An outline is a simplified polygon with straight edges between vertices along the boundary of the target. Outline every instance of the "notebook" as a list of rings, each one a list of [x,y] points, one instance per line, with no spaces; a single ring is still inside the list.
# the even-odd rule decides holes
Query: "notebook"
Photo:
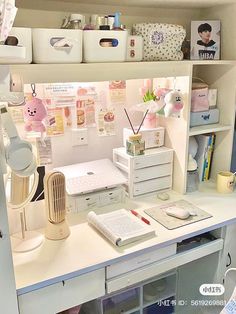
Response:
[[[125,209],[122,209],[104,214],[97,215],[96,213],[92,211],[88,213],[87,218],[88,223],[94,227],[108,239],[112,243],[117,246],[122,246],[148,237],[155,236],[155,230],[137,217]]]
[[[92,192],[116,187],[125,183],[126,183],[127,179],[115,165],[108,159],[97,160],[88,162],[75,164],[67,166],[55,168],[55,170],[60,171],[65,175],[66,181],[66,190],[69,195],[73,195],[84,194]]]

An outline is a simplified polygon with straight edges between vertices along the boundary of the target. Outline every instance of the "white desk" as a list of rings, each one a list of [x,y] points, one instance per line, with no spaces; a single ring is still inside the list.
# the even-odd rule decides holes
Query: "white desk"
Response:
[[[236,222],[236,209],[235,205],[236,193],[229,195],[221,195],[215,192],[215,189],[210,187],[207,192],[196,192],[189,195],[182,195],[172,192],[169,202],[179,199],[186,199],[211,214],[214,217],[173,230],[168,230],[158,223],[147,216],[151,220],[151,224],[156,230],[156,237],[120,248],[115,247],[88,225],[85,219],[87,212],[83,212],[70,218],[71,226],[71,234],[67,239],[60,241],[54,241],[46,240],[41,247],[31,252],[18,254],[13,255],[17,291],[19,296],[30,295],[30,291],[41,289],[57,283],[61,285],[63,281],[83,275],[86,283],[88,278],[96,281],[96,274],[105,288],[105,273],[103,272],[106,266],[119,262],[152,250],[164,247],[170,244],[179,242],[184,239],[231,224]],[[149,196],[149,197],[130,200],[123,204],[116,204],[112,206],[112,209],[125,208],[134,208],[144,215],[142,211],[146,208],[158,205],[164,203],[155,196]],[[111,210],[108,206],[97,210],[97,212],[103,212]],[[95,273],[95,277],[85,277]],[[84,301],[88,300],[90,296],[87,296]],[[104,293],[98,289],[100,294]],[[80,297],[78,300],[83,301]]]

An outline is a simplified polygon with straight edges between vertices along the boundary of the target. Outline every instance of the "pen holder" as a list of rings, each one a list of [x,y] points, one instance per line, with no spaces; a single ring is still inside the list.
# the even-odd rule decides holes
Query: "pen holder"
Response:
[[[130,135],[126,142],[126,150],[127,154],[134,156],[141,155],[143,155],[145,150],[145,143],[140,133],[136,134]]]

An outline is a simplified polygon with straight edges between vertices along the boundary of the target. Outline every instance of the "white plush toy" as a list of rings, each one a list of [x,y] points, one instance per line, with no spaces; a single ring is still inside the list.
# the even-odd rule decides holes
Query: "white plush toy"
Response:
[[[178,91],[176,90],[174,90],[167,93],[164,98],[165,105],[164,110],[165,117],[176,116],[174,117],[178,116],[184,105],[183,102],[183,98],[182,94]]]

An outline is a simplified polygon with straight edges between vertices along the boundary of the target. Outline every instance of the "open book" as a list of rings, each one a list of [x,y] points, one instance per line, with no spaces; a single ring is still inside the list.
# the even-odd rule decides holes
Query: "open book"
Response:
[[[88,213],[87,218],[88,223],[95,227],[100,232],[109,240],[114,244],[118,246],[122,246],[147,237],[155,235],[155,231],[150,226],[146,224],[141,220],[125,209],[121,209],[113,212],[98,215],[92,211]]]

